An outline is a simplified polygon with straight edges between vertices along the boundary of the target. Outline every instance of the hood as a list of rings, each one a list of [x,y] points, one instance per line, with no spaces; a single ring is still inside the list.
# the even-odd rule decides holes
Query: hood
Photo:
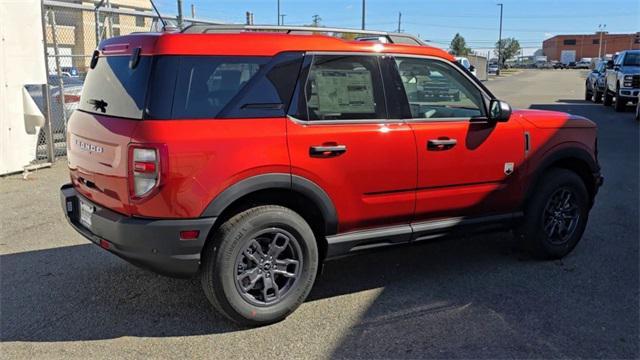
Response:
[[[522,119],[530,123],[534,126],[538,128],[552,129],[553,128],[595,128],[596,124],[590,120],[584,117],[567,113],[561,112],[542,110],[532,110],[529,109],[525,110],[515,110],[512,116],[518,116]]]
[[[640,66],[623,66],[620,68],[620,72],[625,75],[633,75],[640,74]]]

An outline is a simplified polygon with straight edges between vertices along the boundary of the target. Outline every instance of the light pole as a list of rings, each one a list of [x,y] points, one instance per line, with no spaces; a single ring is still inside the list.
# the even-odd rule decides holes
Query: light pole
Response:
[[[602,48],[603,34],[605,27],[606,29],[606,24],[599,24],[598,28],[599,30],[600,35],[599,44],[598,58],[601,59],[602,59],[601,52]]]
[[[280,14],[280,25],[284,26],[284,17],[287,15],[285,14]]]
[[[365,5],[366,0],[362,0],[362,20],[361,29],[364,30],[365,30],[365,15],[366,3]]]
[[[280,14],[280,0],[277,0],[277,24],[280,25],[281,25],[280,22],[281,17]]]
[[[502,37],[502,29],[503,9],[503,4],[499,2],[498,6],[500,6],[500,16],[499,31],[498,52],[498,65],[497,74],[495,75],[499,75],[502,64],[501,57],[502,59],[502,41],[501,43]]]

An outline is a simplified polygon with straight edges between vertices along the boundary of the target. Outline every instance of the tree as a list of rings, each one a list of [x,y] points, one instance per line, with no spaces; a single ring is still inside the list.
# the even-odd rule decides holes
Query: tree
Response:
[[[466,42],[463,36],[462,36],[458,33],[456,33],[450,44],[450,53],[456,56],[465,56],[469,54],[470,53],[470,49],[466,46]]]
[[[495,55],[501,59],[502,65],[509,59],[516,55],[521,49],[519,42],[514,38],[505,38],[495,44],[496,47],[494,51]]]

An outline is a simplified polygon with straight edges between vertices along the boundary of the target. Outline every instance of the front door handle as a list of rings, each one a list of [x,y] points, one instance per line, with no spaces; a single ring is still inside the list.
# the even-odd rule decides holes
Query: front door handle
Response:
[[[312,157],[326,158],[338,156],[346,152],[347,149],[346,145],[322,145],[318,146],[311,146],[309,150],[309,155]]]
[[[427,145],[427,150],[432,151],[440,151],[447,150],[452,148],[457,144],[457,140],[455,139],[450,139],[446,138],[448,139],[434,139],[428,140]]]

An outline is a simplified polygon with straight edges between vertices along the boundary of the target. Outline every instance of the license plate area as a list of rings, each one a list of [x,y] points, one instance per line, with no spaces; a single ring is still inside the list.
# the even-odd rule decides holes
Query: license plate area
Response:
[[[82,225],[90,230],[92,226],[92,215],[95,210],[95,206],[92,204],[79,198],[79,220]]]

